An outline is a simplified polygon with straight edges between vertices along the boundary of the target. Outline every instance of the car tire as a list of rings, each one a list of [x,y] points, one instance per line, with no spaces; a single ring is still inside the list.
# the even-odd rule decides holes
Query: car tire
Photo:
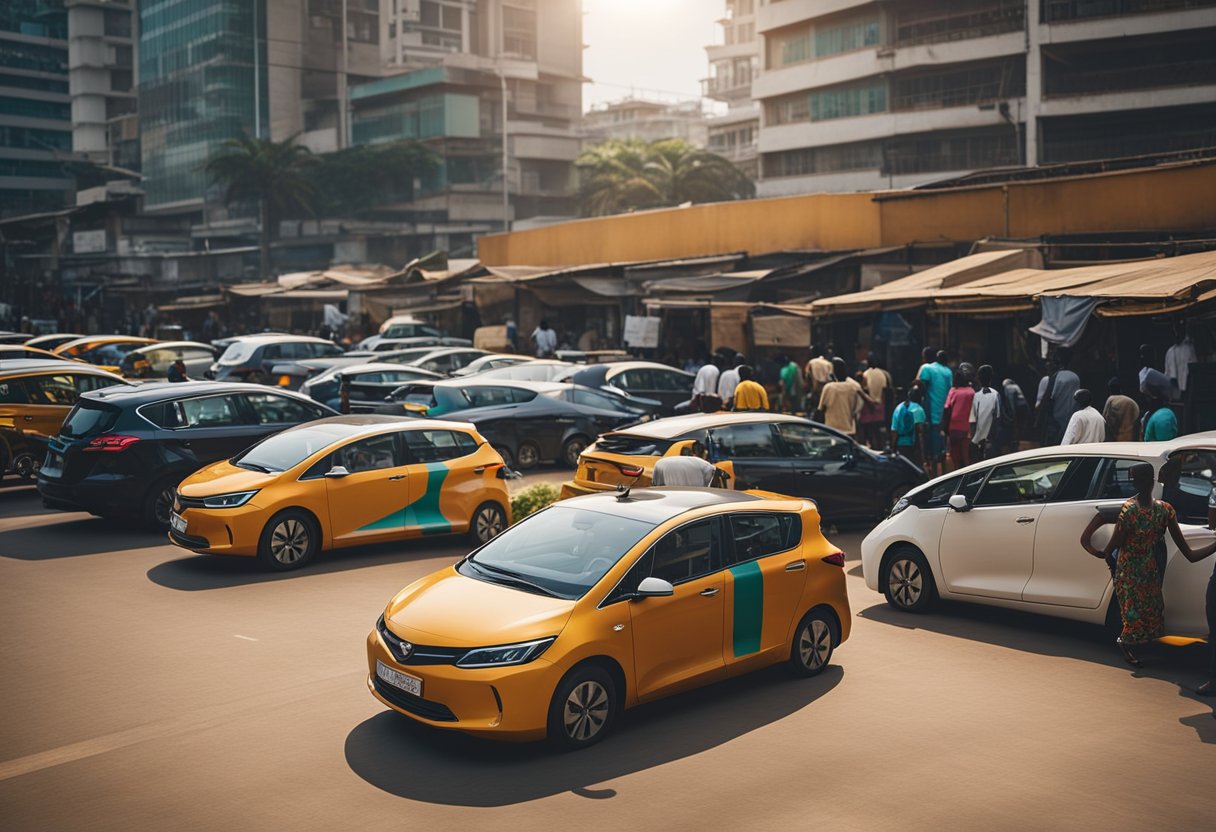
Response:
[[[834,617],[827,609],[818,608],[810,611],[803,617],[795,631],[790,650],[789,665],[792,672],[797,676],[808,677],[819,675],[829,664],[836,645],[839,641],[839,630]]]
[[[492,502],[486,502],[477,508],[470,520],[468,533],[469,543],[475,547],[480,547],[504,531],[507,526],[507,519],[505,511],[499,504]]]
[[[503,445],[494,445],[493,448],[502,458],[505,465],[508,469],[515,470],[515,456],[512,452],[511,449]]]
[[[288,509],[273,516],[264,528],[260,537],[257,556],[262,565],[273,571],[288,571],[300,568],[314,560],[320,548],[320,530],[311,515],[299,509]]]
[[[142,524],[154,530],[164,530],[169,528],[169,514],[172,510],[176,495],[175,491],[179,482],[179,478],[162,478],[154,483],[145,494],[141,511]]]
[[[574,667],[559,683],[550,704],[547,727],[547,738],[551,744],[562,750],[571,751],[583,749],[597,743],[610,733],[620,708],[616,683],[606,669],[594,664],[585,664]]]
[[[912,547],[904,546],[895,549],[887,556],[880,574],[881,585],[888,604],[901,612],[920,613],[928,611],[936,601],[937,595],[933,575],[922,554]]]
[[[581,435],[569,437],[562,445],[559,458],[564,465],[571,469],[577,469],[579,457],[590,443],[589,438]]]
[[[26,452],[16,455],[12,461],[11,466],[14,473],[25,482],[32,482],[36,480],[38,472],[41,466],[41,460],[34,454]],[[0,474],[4,469],[0,467]]]
[[[541,456],[539,447],[534,442],[521,442],[516,449],[516,462],[519,470],[530,470],[536,467],[541,461]]]

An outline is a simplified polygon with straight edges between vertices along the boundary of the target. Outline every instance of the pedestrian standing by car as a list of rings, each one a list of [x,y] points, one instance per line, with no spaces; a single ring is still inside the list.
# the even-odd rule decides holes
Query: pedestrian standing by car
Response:
[[[1176,416],[1164,399],[1150,394],[1149,401],[1144,420],[1143,435],[1143,441],[1166,441],[1176,438],[1180,432]]]
[[[1105,441],[1106,431],[1106,421],[1092,405],[1092,395],[1088,389],[1079,389],[1074,395],[1075,410],[1069,420],[1060,444],[1065,445],[1100,442]]]
[[[879,400],[870,393],[865,373],[859,371],[854,378],[862,390],[864,397],[861,411],[858,416],[859,441],[871,448],[877,450],[883,447],[882,435],[885,428],[885,413]]]
[[[923,365],[918,375],[918,379],[925,387],[925,405],[930,425],[926,433],[926,460],[931,474],[944,473],[945,433],[948,429],[943,420],[946,399],[953,383],[954,374],[948,365],[948,354],[943,350],[939,350],[936,354],[934,362]]]
[[[1062,346],[1048,362],[1048,373],[1040,380],[1036,400],[1036,429],[1040,443],[1044,446],[1058,445],[1075,408],[1073,396],[1080,387],[1080,378],[1068,368],[1072,352]]]
[[[802,402],[804,395],[804,386],[802,382],[802,372],[796,362],[788,355],[784,355],[782,359],[782,364],[779,374],[780,392],[781,392],[779,408],[781,412],[795,413]]]
[[[970,463],[970,420],[974,398],[974,390],[971,384],[970,374],[963,369],[964,365],[960,365],[959,371],[955,373],[954,386],[949,390],[944,407],[943,416],[943,425],[947,431],[948,453],[954,470],[964,467]]]
[[[806,412],[811,413],[818,409],[819,397],[824,386],[832,380],[833,371],[832,358],[832,351],[829,346],[825,351],[814,345],[811,350],[811,357],[805,368],[804,377],[808,401],[806,407]]]
[[[168,382],[185,382],[190,380],[187,373],[187,369],[183,359],[179,356],[175,360],[169,369],[167,376]]]
[[[1120,380],[1113,376],[1108,383],[1108,395],[1102,414],[1106,424],[1106,441],[1135,441],[1140,413],[1140,408],[1134,399],[1122,394]]]
[[[708,462],[708,452],[701,442],[694,440],[684,444],[678,455],[665,456],[657,461],[653,469],[651,480],[651,486],[720,487],[725,487],[725,472]]]
[[[1191,562],[1196,562],[1216,552],[1216,541],[1193,551],[1180,528],[1174,508],[1170,504],[1152,497],[1155,480],[1153,465],[1141,462],[1132,467],[1131,476],[1137,494],[1125,503],[1121,509],[1111,538],[1104,550],[1097,550],[1091,542],[1096,523],[1091,523],[1082,535],[1081,545],[1089,554],[1104,560],[1114,551],[1118,551],[1114,574],[1114,584],[1123,626],[1116,643],[1124,660],[1135,668],[1143,664],[1132,651],[1131,646],[1146,644],[1162,635],[1164,627],[1162,585],[1154,549],[1168,530],[1180,552]]]
[[[922,394],[920,388],[910,387],[907,391],[903,402],[896,407],[892,414],[891,430],[895,438],[895,449],[914,461],[919,466],[925,469],[924,438],[927,422],[927,416],[921,404]]]
[[[993,451],[997,446],[997,438],[1003,397],[992,386],[994,371],[990,365],[981,365],[977,372],[977,381],[980,388],[974,392],[969,421],[972,456],[975,460],[986,460],[996,455]]]
[[[859,383],[850,376],[847,363],[841,358],[833,358],[834,380],[826,384],[821,392],[819,404],[819,420],[828,426],[851,436],[857,433],[857,420],[867,399]]]
[[[718,394],[722,409],[727,410],[733,409],[733,401],[736,389],[740,379],[738,368],[746,362],[742,354],[735,354],[727,363],[728,369],[723,370],[720,374],[718,384]]]
[[[718,387],[721,371],[718,365],[719,360],[716,356],[712,356],[697,370],[692,389],[692,410],[704,413],[713,413],[721,409],[722,401],[718,392]]]
[[[530,336],[536,348],[536,357],[541,358],[550,358],[555,355],[557,347],[557,334],[549,325],[548,320],[542,319],[537,327]]]
[[[769,411],[769,400],[765,388],[754,379],[754,369],[749,365],[743,364],[738,369],[739,382],[734,391],[733,400],[733,410],[740,412]]]

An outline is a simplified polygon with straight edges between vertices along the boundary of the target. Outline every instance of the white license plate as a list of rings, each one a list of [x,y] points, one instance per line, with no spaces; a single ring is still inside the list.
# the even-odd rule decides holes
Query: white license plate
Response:
[[[170,516],[170,524],[172,529],[180,534],[186,534],[187,522],[185,518],[173,511]]]
[[[398,671],[377,660],[376,673],[381,680],[405,692],[421,697],[422,693],[422,680],[416,677]]]

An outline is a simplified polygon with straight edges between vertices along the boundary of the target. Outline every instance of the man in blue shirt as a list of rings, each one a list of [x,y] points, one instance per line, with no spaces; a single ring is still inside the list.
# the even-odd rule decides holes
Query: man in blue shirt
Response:
[[[908,390],[904,400],[895,409],[892,416],[891,429],[896,438],[896,450],[905,455],[923,467],[925,463],[924,452],[924,436],[927,419],[925,412],[920,403],[922,396],[918,388],[913,387]]]
[[[953,372],[948,365],[948,354],[943,350],[938,350],[935,363],[923,365],[918,375],[918,379],[924,386],[925,409],[929,420],[925,444],[926,460],[931,474],[944,472],[940,468],[945,447],[942,421],[945,402],[953,383]]]

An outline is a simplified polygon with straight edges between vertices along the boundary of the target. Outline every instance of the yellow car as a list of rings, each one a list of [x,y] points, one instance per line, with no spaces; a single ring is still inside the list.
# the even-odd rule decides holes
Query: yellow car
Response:
[[[767,666],[785,663],[799,676],[820,674],[851,628],[842,553],[822,536],[815,504],[768,493],[669,487],[589,495],[559,502],[525,519],[454,565],[411,584],[393,598],[367,639],[369,689],[383,704],[428,725],[510,740],[548,739],[560,747],[581,748],[601,740],[624,708]]]
[[[309,422],[268,437],[232,459],[206,466],[180,483],[170,521],[170,541],[195,552],[256,557],[271,570],[287,570],[305,566],[322,550],[430,535],[467,533],[475,546],[489,540],[508,526],[510,503],[505,481],[509,473],[499,455],[469,423],[404,420],[388,416],[362,415],[327,418]]]
[[[0,427],[48,438],[58,434],[63,422],[81,393],[127,382],[121,377],[100,368],[52,357],[46,360],[24,359],[0,361]]]
[[[59,357],[79,360],[117,372],[125,355],[135,349],[152,344],[157,343],[156,339],[143,337],[119,335],[84,336],[54,348],[53,353]]]

